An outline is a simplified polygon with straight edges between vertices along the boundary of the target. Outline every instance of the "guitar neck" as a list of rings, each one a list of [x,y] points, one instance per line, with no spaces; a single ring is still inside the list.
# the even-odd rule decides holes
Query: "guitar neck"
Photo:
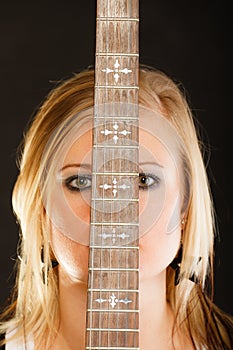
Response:
[[[139,200],[138,185],[138,66],[139,59],[138,50],[138,0],[98,0],[97,5],[95,80],[95,93],[92,170],[92,193],[89,268],[87,318],[86,341],[86,349],[139,349],[139,255],[138,238],[139,234],[138,209]]]

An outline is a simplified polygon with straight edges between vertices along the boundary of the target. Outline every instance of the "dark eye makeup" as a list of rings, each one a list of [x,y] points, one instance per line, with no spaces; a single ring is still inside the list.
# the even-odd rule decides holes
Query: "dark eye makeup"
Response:
[[[140,173],[139,176],[139,189],[144,189],[142,190],[151,189],[159,186],[160,182],[160,178],[156,175],[151,173]]]
[[[78,174],[70,176],[64,180],[64,183],[68,190],[76,192],[78,192],[92,188],[91,187],[91,175],[83,174],[76,175]],[[159,186],[160,182],[160,178],[154,174],[152,173],[140,173],[138,178],[139,182],[139,189],[148,190]]]
[[[83,174],[84,175],[74,175],[69,177],[64,181],[66,186],[70,191],[74,191],[78,192],[84,190],[85,190],[91,187],[91,175],[87,175]]]

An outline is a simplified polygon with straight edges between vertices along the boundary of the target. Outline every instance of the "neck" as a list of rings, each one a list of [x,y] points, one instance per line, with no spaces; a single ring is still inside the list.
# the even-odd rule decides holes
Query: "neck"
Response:
[[[146,350],[161,348],[165,349],[169,348],[168,345],[171,341],[172,323],[173,325],[173,317],[171,309],[166,299],[166,275],[165,271],[152,278],[140,280],[140,349],[148,349]]]
[[[168,344],[170,338],[173,318],[172,313],[166,300],[166,275],[165,272],[151,278],[140,280],[140,348],[150,350],[150,348],[156,348],[155,344]],[[76,350],[78,348],[85,348],[86,305],[87,299],[87,284],[81,281],[75,281],[71,278],[59,266],[59,279],[60,283],[59,288],[60,320],[59,335],[56,340],[53,350]]]
[[[87,284],[82,281],[73,280],[60,266],[59,269],[59,297],[60,319],[59,334],[55,342],[54,350],[68,350],[84,349],[85,347],[86,316],[87,288]]]

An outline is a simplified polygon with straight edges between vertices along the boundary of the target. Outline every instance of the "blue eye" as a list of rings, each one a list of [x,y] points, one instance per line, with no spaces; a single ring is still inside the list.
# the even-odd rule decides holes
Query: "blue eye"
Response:
[[[79,191],[77,192],[90,188],[91,186],[91,176],[89,175],[75,175],[70,177],[65,180],[65,184],[69,190],[74,191]]]
[[[160,178],[153,174],[145,173],[140,173],[139,176],[139,188],[141,189],[145,189],[152,188],[159,185],[160,181]]]

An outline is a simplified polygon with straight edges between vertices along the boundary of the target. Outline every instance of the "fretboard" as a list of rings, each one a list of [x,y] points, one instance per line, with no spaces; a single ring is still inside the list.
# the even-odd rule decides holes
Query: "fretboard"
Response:
[[[96,49],[95,74],[95,94],[92,169],[92,193],[89,268],[87,318],[86,349],[139,349],[139,256],[138,237],[139,233],[138,208],[139,195],[138,190],[138,80],[139,44],[138,34],[139,22],[139,8],[138,0],[97,0]]]

